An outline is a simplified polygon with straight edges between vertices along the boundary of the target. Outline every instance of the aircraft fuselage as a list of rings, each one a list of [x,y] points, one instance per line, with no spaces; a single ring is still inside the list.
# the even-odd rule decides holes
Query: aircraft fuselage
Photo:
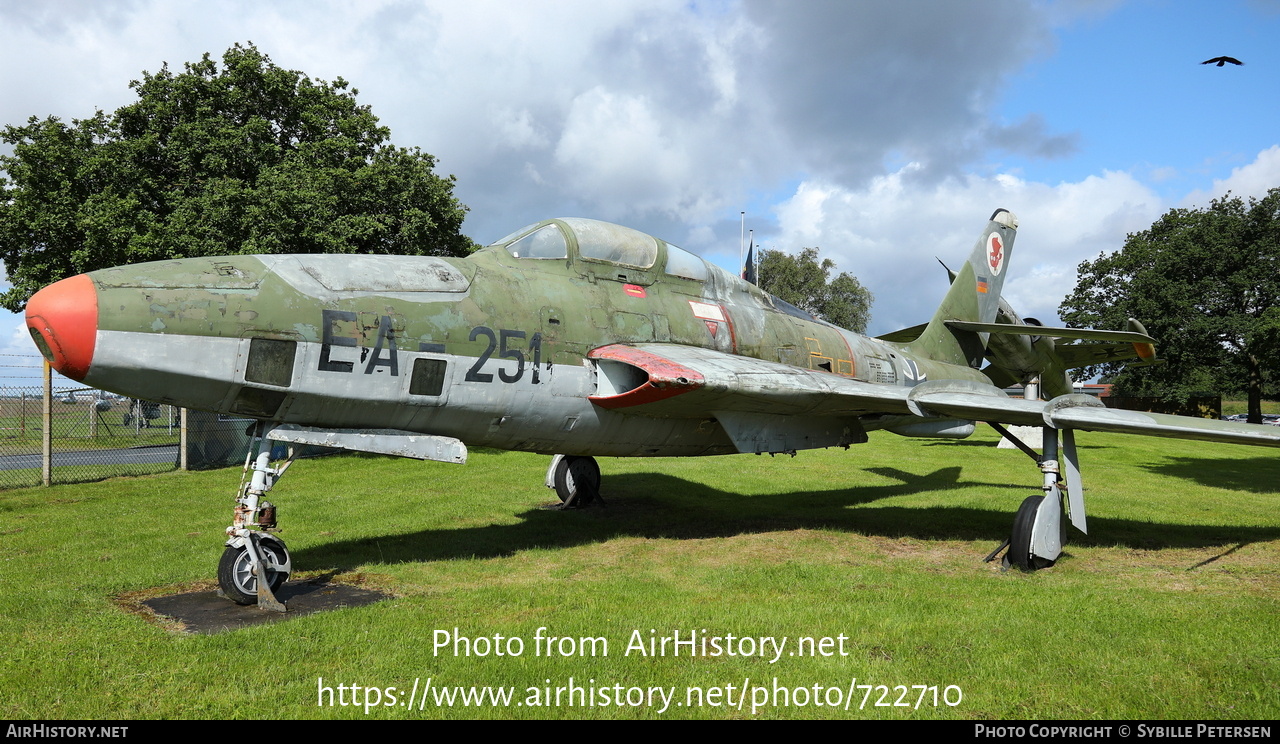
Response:
[[[29,309],[33,329],[62,372],[103,390],[182,406],[305,426],[351,429],[390,428],[457,438],[469,445],[547,453],[624,456],[706,455],[739,452],[717,423],[703,414],[628,415],[625,407],[601,407],[602,373],[590,353],[608,345],[658,343],[702,347],[879,384],[911,386],[928,378],[987,380],[972,368],[912,357],[902,345],[877,341],[817,320],[683,250],[629,229],[585,220],[555,220],[537,224],[465,259],[359,255],[277,255],[182,259],[107,269],[63,281],[77,292],[65,302],[96,302],[96,330],[89,348],[60,327],[47,297]],[[608,255],[587,245],[621,240],[640,250]],[[519,255],[532,235],[554,246]],[[894,425],[868,418],[865,428]]]

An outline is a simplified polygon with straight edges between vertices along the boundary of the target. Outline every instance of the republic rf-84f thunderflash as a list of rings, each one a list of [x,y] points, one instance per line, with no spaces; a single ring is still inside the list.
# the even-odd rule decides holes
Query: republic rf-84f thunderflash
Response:
[[[1074,435],[1076,429],[1280,446],[1280,428],[1102,408],[1095,398],[1073,393],[1067,369],[1105,361],[1154,358],[1154,342],[1134,320],[1124,332],[1049,328],[1021,318],[1000,298],[1018,223],[1011,212],[996,210],[929,323],[875,340],[823,322],[684,250],[629,228],[586,219],[551,219],[521,229],[464,259],[365,255],[270,255],[170,260],[101,270],[58,281],[34,295],[26,308],[27,325],[42,353],[62,375],[118,394],[257,419],[247,464],[253,476],[240,490],[218,573],[221,590],[236,602],[283,610],[273,594],[293,570],[289,553],[273,529],[277,510],[263,498],[293,459],[272,463],[273,442],[326,446],[462,464],[471,445],[554,455],[546,479],[567,506],[582,506],[600,494],[599,456],[689,456],[781,452],[866,443],[868,430],[886,430],[909,437],[966,437],[985,421],[1019,444],[1001,423],[1041,428],[1043,453],[1022,446],[1041,470],[1043,493],[1030,496],[1017,511],[1005,561],[1028,571],[1058,559],[1066,534],[1064,512],[1081,532],[1086,524]],[[1000,388],[1037,377],[1050,401],[1010,398]]]

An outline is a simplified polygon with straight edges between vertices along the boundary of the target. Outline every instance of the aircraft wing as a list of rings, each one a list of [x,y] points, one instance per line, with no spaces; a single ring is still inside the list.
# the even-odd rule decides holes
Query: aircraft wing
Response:
[[[1280,447],[1280,427],[1105,408],[1095,397],[1077,394],[1064,395],[1047,402],[1011,398],[992,385],[966,380],[929,380],[912,387],[867,383],[836,375],[696,347],[662,344],[602,346],[589,354],[598,367],[599,389],[590,399],[595,405],[621,413],[670,418],[716,418],[743,451],[757,451],[764,440],[791,444],[773,451],[805,448],[796,442],[815,447],[844,443],[836,423],[861,416],[878,414],[914,417],[920,421],[978,421]]]
[[[1209,419],[1108,408],[1091,396],[1080,394],[1063,395],[1048,401],[1030,401],[1011,399],[996,402],[964,393],[941,390],[935,392],[925,391],[917,397],[919,406],[927,413],[975,420],[1022,425],[1046,426],[1057,429],[1072,429],[1209,441],[1280,447],[1280,427],[1246,424]],[[912,390],[917,390],[932,383],[926,382]]]
[[[596,361],[599,377],[598,393],[590,398],[596,406],[621,412],[669,418],[698,418],[723,410],[766,414],[840,416],[874,413],[909,413],[907,402],[908,388],[863,382],[827,373],[697,347],[667,344],[615,345],[594,349],[588,356]]]

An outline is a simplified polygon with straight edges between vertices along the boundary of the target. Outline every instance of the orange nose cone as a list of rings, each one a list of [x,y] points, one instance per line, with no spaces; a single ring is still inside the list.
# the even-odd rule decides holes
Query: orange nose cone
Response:
[[[26,323],[37,346],[56,371],[67,377],[81,382],[87,374],[93,358],[98,324],[97,294],[92,279],[83,274],[56,282],[37,292],[28,302],[26,309]]]

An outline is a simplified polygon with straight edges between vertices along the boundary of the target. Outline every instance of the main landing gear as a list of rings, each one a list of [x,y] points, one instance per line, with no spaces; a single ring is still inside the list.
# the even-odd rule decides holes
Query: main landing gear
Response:
[[[991,423],[992,427],[1012,443],[1035,460],[1043,473],[1043,494],[1029,496],[1021,505],[1015,517],[1011,537],[984,559],[990,563],[1007,547],[1003,560],[1004,567],[1012,566],[1027,572],[1052,566],[1060,556],[1067,539],[1065,513],[1069,513],[1073,525],[1087,533],[1073,430],[1062,429],[1062,448],[1063,460],[1059,462],[1058,429],[1045,427],[1043,431],[1043,456],[1037,453],[999,424]]]
[[[234,513],[233,523],[227,530],[228,539],[218,567],[219,593],[242,605],[256,604],[261,609],[285,613],[286,608],[275,595],[291,574],[291,561],[287,547],[281,539],[268,531],[276,528],[276,507],[262,498],[293,461],[293,452],[276,468],[271,467],[272,441],[266,438],[267,423],[261,422],[253,426],[250,450],[245,463],[245,477],[252,473],[247,483],[243,475]]]
[[[587,456],[555,455],[548,469],[544,485],[555,490],[561,502],[560,509],[583,508],[597,500],[604,504],[599,491],[601,480],[601,473],[595,458]]]

